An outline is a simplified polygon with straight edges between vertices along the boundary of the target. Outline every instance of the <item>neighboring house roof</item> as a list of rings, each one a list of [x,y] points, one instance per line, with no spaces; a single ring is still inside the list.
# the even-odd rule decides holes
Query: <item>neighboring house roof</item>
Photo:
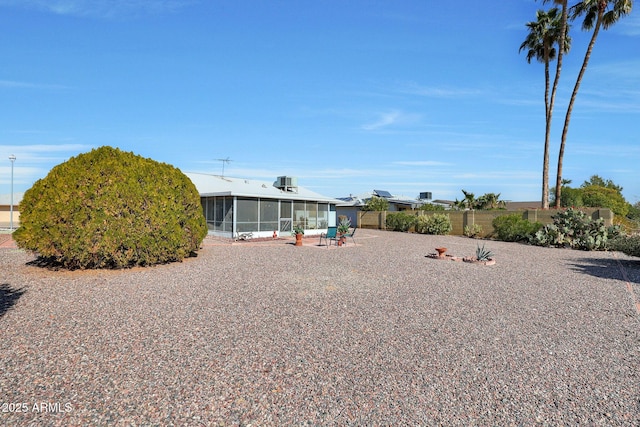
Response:
[[[340,207],[358,206],[362,206],[366,204],[366,202],[374,196],[386,199],[390,204],[412,206],[420,206],[424,204],[424,200],[413,199],[403,196],[393,196],[388,191],[382,190],[373,190],[373,192],[363,194],[356,196],[351,195],[348,197],[343,197],[337,198],[342,202],[336,205]]]
[[[541,209],[542,201],[532,201],[514,202],[508,201],[504,203],[507,210],[518,210],[523,209],[521,210],[532,209]]]
[[[348,197],[342,197],[336,198],[341,202],[336,205],[339,206],[344,207],[351,206],[360,206],[364,205],[364,201],[358,197],[356,196],[350,196]]]
[[[436,200],[432,200],[431,203],[434,204],[449,206],[453,206],[455,203],[455,201],[454,201],[438,199]]]
[[[316,201],[330,203],[338,203],[341,201],[334,198],[324,196],[302,187],[293,187],[289,192],[276,187],[270,182],[227,177],[216,175],[197,173],[185,173],[191,180],[196,187],[201,196],[231,196],[261,198],[282,199]]]

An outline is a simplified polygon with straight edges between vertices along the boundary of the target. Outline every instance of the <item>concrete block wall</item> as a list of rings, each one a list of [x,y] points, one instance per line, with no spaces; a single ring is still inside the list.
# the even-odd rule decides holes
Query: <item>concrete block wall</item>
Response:
[[[528,210],[511,211],[505,210],[477,211],[472,210],[464,211],[442,211],[438,212],[426,211],[403,211],[410,215],[432,215],[435,213],[444,213],[450,216],[453,229],[450,235],[463,235],[465,226],[471,226],[478,223],[482,228],[482,237],[487,237],[494,232],[492,223],[495,218],[499,216],[516,213],[521,214],[523,218],[533,222],[539,222],[544,225],[553,223],[552,216],[558,211],[554,210],[530,209]],[[387,212],[383,211],[368,212],[360,211],[358,214],[358,224],[360,228],[379,229],[385,229]],[[606,225],[612,225],[613,221],[614,215],[610,209],[596,208],[582,208],[581,210],[585,212],[594,219],[603,218]]]

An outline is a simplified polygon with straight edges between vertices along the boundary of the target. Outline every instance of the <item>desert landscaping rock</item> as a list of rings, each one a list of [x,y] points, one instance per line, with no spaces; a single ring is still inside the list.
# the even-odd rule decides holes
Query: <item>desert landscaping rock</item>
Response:
[[[26,264],[34,257],[14,248],[0,248],[0,337],[0,426],[166,425],[187,426],[268,425],[571,425],[640,426],[640,316],[636,308],[640,273],[640,261],[619,253],[574,251],[486,241],[498,262],[489,268],[462,262],[437,262],[426,257],[436,247],[447,247],[447,253],[472,257],[478,241],[462,237],[420,235],[358,229],[357,245],[318,247],[316,239],[305,238],[303,247],[293,247],[293,239],[233,243],[208,237],[197,257],[182,262],[149,268],[114,271],[51,271]]]

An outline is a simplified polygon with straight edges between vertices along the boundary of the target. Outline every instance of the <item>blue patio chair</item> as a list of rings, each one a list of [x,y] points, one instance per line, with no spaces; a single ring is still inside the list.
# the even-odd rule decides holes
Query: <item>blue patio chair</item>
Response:
[[[328,247],[330,241],[337,241],[337,227],[333,226],[335,227],[328,227],[327,232],[325,233],[321,233],[320,237],[320,241],[319,245],[322,245],[322,240],[325,239],[325,243]]]

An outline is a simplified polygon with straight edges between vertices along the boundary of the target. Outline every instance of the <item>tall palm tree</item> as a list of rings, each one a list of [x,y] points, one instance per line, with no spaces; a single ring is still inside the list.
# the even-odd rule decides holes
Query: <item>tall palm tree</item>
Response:
[[[590,41],[568,105],[562,134],[558,160],[555,194],[555,207],[559,209],[561,200],[562,174],[563,159],[568,129],[572,111],[576,96],[586,69],[596,40],[601,28],[606,30],[612,26],[625,16],[631,12],[633,4],[633,0],[583,0],[571,7],[571,19],[573,20],[583,15],[582,30],[594,30]]]
[[[564,47],[563,51],[567,52],[570,47],[570,39],[567,33],[568,25],[562,20],[563,16],[556,7],[546,12],[539,9],[536,14],[537,20],[525,24],[529,29],[529,33],[520,47],[520,51],[527,49],[527,60],[530,64],[533,58],[545,64],[545,139],[543,161],[542,200],[542,208],[546,210],[549,206],[549,156],[550,134],[553,103],[559,77],[559,68],[556,72],[553,95],[551,101],[549,96],[550,78],[550,62],[556,58],[556,43],[560,46],[560,39]]]
[[[550,136],[552,114],[554,109],[555,99],[562,68],[565,49],[560,49],[557,55],[556,72],[550,98],[547,121],[546,133]],[[552,2],[562,7],[560,29],[560,33],[558,42],[558,46],[565,46],[569,28],[568,21],[568,0],[554,0]],[[543,208],[548,208],[548,201],[549,193],[548,189],[543,189],[544,193],[543,198]],[[548,163],[547,165],[547,186],[548,184]],[[546,3],[553,0],[547,0],[543,0],[543,3]],[[544,200],[548,200],[545,207]]]
[[[500,200],[500,193],[486,193],[478,198],[476,202],[476,209],[485,209],[487,210],[492,209],[504,208],[506,204],[504,201]]]

